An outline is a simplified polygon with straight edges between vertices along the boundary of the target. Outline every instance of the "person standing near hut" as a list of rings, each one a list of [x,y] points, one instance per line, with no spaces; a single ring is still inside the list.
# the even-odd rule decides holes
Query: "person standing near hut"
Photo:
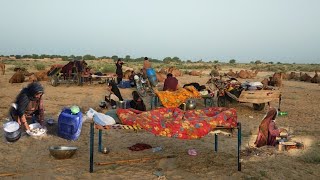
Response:
[[[30,130],[29,124],[27,123],[35,123],[36,121],[40,123],[40,125],[44,126],[44,108],[43,104],[42,95],[44,94],[44,90],[41,84],[37,82],[32,82],[34,83],[30,83],[27,87],[22,89],[21,91],[17,96],[15,101],[9,111],[10,118],[13,120],[18,122],[20,126],[22,126],[26,130]]]
[[[119,84],[122,80],[123,76],[122,65],[125,63],[119,58],[116,63],[116,68],[117,80],[117,84]]]

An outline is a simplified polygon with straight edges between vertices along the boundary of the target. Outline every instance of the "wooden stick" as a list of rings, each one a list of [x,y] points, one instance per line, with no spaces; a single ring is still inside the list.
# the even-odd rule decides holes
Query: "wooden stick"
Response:
[[[97,165],[105,165],[118,164],[127,163],[142,162],[150,160],[160,159],[169,158],[173,158],[177,156],[174,155],[168,155],[170,156],[158,157],[148,157],[136,159],[125,160],[121,160],[112,162],[102,162],[94,163]]]
[[[15,176],[17,174],[11,173],[1,173],[0,176],[1,177],[11,176]]]

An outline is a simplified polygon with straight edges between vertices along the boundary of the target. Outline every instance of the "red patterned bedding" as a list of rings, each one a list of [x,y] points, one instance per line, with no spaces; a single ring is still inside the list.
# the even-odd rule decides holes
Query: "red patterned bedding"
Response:
[[[136,125],[156,135],[184,139],[195,139],[200,138],[206,135],[213,130],[218,126],[222,126],[228,128],[237,127],[237,117],[236,110],[232,108],[213,107],[197,110],[190,110],[185,112],[178,108],[161,108],[145,112],[138,111],[133,109],[118,109],[117,114],[122,123],[128,125]]]

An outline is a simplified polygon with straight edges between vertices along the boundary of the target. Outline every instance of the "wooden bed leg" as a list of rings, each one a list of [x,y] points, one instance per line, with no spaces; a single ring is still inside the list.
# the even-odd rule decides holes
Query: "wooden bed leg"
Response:
[[[99,129],[98,134],[98,152],[102,152],[102,131],[103,130]]]
[[[239,122],[237,123],[238,133],[238,145],[237,149],[238,155],[238,171],[241,171],[241,166],[240,157],[241,143],[241,123]]]
[[[218,134],[216,134],[214,135],[215,139],[215,152],[219,151],[218,150]]]
[[[89,172],[92,173],[93,171],[93,156],[94,140],[94,123],[92,123],[94,122],[90,123],[90,168]]]

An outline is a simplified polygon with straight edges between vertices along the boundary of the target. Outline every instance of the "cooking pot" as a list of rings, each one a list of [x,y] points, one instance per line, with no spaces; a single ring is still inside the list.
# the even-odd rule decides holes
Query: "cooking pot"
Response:
[[[5,135],[6,138],[8,142],[14,142],[18,140],[21,136],[21,134],[20,127],[18,123],[14,121],[10,121],[6,123],[3,126],[4,131]]]
[[[194,100],[189,99],[191,100],[187,100],[186,107],[187,110],[192,110],[196,108],[196,101]]]
[[[126,109],[126,101],[117,101],[116,104],[117,104],[117,108]]]

